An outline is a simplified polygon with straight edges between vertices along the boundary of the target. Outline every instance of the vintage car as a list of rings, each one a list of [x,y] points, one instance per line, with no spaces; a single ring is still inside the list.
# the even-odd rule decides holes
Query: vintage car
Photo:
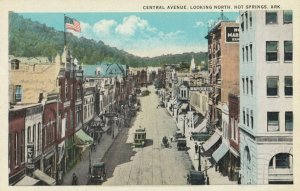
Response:
[[[205,178],[204,173],[200,171],[190,170],[188,176],[187,174],[188,178],[188,184],[195,185],[204,185],[205,183]]]
[[[180,150],[186,150],[187,142],[186,144],[186,139],[184,138],[178,138],[177,141],[177,149]]]
[[[98,162],[100,163],[96,163],[91,166],[91,172],[89,182],[91,184],[95,184],[100,183],[106,180],[106,174],[105,163],[103,162]]]
[[[135,147],[141,147],[145,146],[146,137],[146,133],[145,128],[139,128],[138,130],[137,128],[134,134],[134,143],[133,143]]]

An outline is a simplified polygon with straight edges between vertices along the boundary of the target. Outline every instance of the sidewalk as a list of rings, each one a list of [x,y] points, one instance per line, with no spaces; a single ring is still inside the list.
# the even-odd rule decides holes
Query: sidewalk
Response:
[[[87,148],[84,152],[82,158],[82,160],[77,162],[77,163],[69,172],[65,174],[63,182],[62,186],[63,185],[72,185],[72,176],[74,172],[75,172],[78,179],[78,185],[85,185],[88,183],[89,163],[89,156],[90,148]],[[92,151],[91,154],[91,163],[100,162],[104,156],[106,152],[110,147],[114,141],[114,140],[111,135],[106,134],[108,133],[103,134],[100,144],[96,144],[96,151]]]
[[[207,169],[207,174],[209,178],[209,181],[211,185],[232,185],[237,184],[237,181],[230,181],[228,177],[229,176],[223,176],[219,171],[215,171],[215,169],[210,162],[209,158],[211,158],[211,155],[210,157],[206,157],[201,155],[201,168],[202,172],[206,167]],[[186,126],[186,131],[185,136],[186,134],[187,147],[190,149],[187,151],[192,162],[193,166],[195,170],[198,170],[199,161],[198,158],[198,154],[199,153],[195,154],[195,150],[194,148],[195,142],[194,140],[190,140],[190,136],[188,132],[189,131],[187,127]],[[176,123],[177,127],[182,131],[183,131],[183,120],[181,119],[183,115],[179,115],[178,118],[178,123]],[[172,116],[172,113],[166,108],[169,112],[174,121],[176,122],[176,116]],[[200,143],[196,141],[198,145]]]

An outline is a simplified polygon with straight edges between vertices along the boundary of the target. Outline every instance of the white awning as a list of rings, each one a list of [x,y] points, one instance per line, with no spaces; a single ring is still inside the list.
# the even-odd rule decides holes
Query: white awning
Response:
[[[186,110],[188,108],[188,104],[187,103],[183,103],[181,106],[181,109]]]
[[[237,158],[239,157],[239,153],[234,149],[235,148],[229,147],[230,152]]]
[[[228,146],[224,143],[222,143],[219,147],[212,155],[212,156],[216,163],[218,163],[219,160],[225,156],[225,155],[229,150]]]
[[[15,186],[32,186],[39,182],[41,180],[38,180],[28,176],[24,176],[26,177],[23,177],[20,181],[15,184]]]
[[[111,126],[109,126],[105,126],[102,128],[105,133],[110,127]]]
[[[210,149],[220,138],[221,136],[216,132],[203,144],[203,148],[205,152],[206,151]]]
[[[33,172],[33,176],[44,182],[48,185],[54,185],[56,184],[56,180],[46,174],[38,169]]]
[[[205,126],[206,127],[208,119],[206,118],[192,131],[195,132],[202,132],[200,131],[204,130]]]

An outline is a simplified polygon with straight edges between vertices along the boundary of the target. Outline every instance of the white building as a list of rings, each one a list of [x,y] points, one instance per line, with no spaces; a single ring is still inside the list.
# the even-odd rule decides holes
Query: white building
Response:
[[[241,179],[241,184],[258,184],[289,183],[293,183],[293,82],[292,78],[293,74],[293,36],[292,11],[242,11],[240,14],[240,121],[239,125],[240,131]]]

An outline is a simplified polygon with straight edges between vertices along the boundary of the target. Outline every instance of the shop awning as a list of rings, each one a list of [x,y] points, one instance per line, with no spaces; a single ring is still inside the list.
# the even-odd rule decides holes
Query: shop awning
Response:
[[[212,156],[216,163],[219,163],[217,162],[221,160],[219,159],[222,159],[229,150],[228,146],[224,143],[222,143],[219,147],[212,155]]]
[[[188,104],[187,103],[183,103],[181,106],[182,111],[183,110],[186,110],[188,108]]]
[[[239,157],[239,154],[234,148],[230,147],[229,149],[232,154],[237,158]]]
[[[193,131],[194,132],[199,132],[203,131],[207,124],[207,120],[208,121],[206,117]]]
[[[104,132],[105,132],[112,126],[105,126],[102,128]]]
[[[15,184],[15,186],[32,186],[37,184],[40,180],[38,180],[28,176],[24,176],[26,177],[23,177],[20,181]]]
[[[88,145],[92,143],[93,142],[93,138],[88,135],[81,129],[75,133],[75,140],[74,138],[76,145]]]
[[[205,152],[206,151],[210,149],[220,138],[221,137],[217,132],[213,132],[215,133],[203,144],[203,148]]]
[[[33,174],[34,177],[37,178],[42,181],[48,185],[54,185],[56,184],[56,180],[46,174],[38,169],[34,171]]]

